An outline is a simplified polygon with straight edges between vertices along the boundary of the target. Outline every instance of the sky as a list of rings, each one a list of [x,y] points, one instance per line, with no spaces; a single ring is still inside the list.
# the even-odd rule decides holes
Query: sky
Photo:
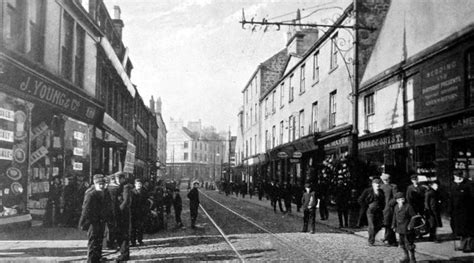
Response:
[[[219,131],[230,131],[235,135],[238,122],[237,116],[238,110],[242,103],[242,91],[259,64],[281,50],[285,48],[287,28],[283,27],[278,31],[273,27],[264,32],[263,28],[257,28],[253,31],[249,24],[244,30],[239,22],[244,8],[246,19],[279,21],[295,19],[297,8],[301,9],[301,17],[309,16],[301,22],[315,22],[320,20],[318,12],[311,14],[320,8],[335,6],[335,0],[183,0],[104,0],[113,19],[113,6],[118,5],[121,9],[121,18],[124,22],[123,37],[124,45],[129,48],[130,57],[133,64],[132,80],[147,105],[152,95],[155,99],[162,97],[162,113],[165,123],[169,123],[170,118],[183,120],[185,124],[189,121],[201,120],[204,126],[214,126]],[[339,9],[333,9],[333,13],[340,13]]]

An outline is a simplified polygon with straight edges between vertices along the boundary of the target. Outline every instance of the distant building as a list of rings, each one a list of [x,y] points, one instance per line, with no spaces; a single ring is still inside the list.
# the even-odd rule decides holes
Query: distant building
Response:
[[[162,112],[162,102],[159,96],[155,103],[153,96],[150,100],[150,105],[151,111],[155,113],[158,131],[157,138],[157,145],[156,174],[157,178],[163,178],[166,173],[166,165],[167,143],[167,129],[163,119]]]
[[[222,165],[225,155],[225,138],[220,137],[217,133],[213,132],[216,129],[212,127],[205,127],[203,128],[200,121],[191,122],[189,126],[184,128],[183,121],[171,119],[168,127],[167,144],[167,159],[166,163],[167,177],[171,177],[177,180],[184,179],[196,179],[205,182],[212,183],[221,179]]]

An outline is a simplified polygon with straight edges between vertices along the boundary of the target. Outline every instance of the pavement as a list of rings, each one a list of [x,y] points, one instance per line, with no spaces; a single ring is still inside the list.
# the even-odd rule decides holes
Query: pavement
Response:
[[[474,253],[464,253],[461,251],[454,251],[454,241],[452,237],[452,232],[448,218],[443,218],[443,227],[437,229],[437,234],[441,242],[437,243],[429,241],[425,238],[416,241],[416,252],[422,254],[435,257],[444,260],[467,261],[474,262]],[[316,212],[316,222],[322,224],[327,225],[334,228],[338,228],[342,231],[348,232],[365,239],[368,239],[368,232],[366,227],[360,228],[339,228],[339,223],[338,221],[337,212],[329,206],[329,218],[326,220],[319,220],[319,211]],[[247,201],[267,208],[273,210],[270,204],[270,200],[267,200],[265,197],[260,201],[256,195],[251,198],[248,195],[244,198],[233,195],[229,195],[228,197]],[[292,211],[291,215],[298,217],[303,218],[303,212],[297,212],[296,205],[292,203]],[[383,229],[376,235],[376,240],[380,241],[384,235],[384,231]],[[277,208],[277,213],[280,213],[278,206]],[[460,241],[455,241],[458,246]]]

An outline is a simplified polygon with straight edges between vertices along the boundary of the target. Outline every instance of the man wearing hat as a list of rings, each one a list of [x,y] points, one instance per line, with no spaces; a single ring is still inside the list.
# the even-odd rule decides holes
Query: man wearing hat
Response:
[[[80,229],[88,231],[88,262],[99,262],[102,258],[102,243],[104,234],[105,224],[111,220],[112,216],[110,195],[109,196],[105,187],[105,180],[103,174],[97,174],[93,176],[94,188],[87,191],[84,198],[83,207],[79,223]]]
[[[368,235],[369,233],[368,242],[369,246],[374,246],[376,234],[381,230],[383,222],[383,210],[385,206],[385,199],[383,191],[380,188],[381,181],[378,177],[372,180],[372,186],[364,190],[359,198],[359,203],[368,207],[366,212],[368,224]]]
[[[395,233],[391,228],[393,216],[393,209],[395,204],[394,195],[398,192],[397,185],[390,183],[390,175],[386,173],[382,173],[380,177],[382,181],[380,188],[383,192],[385,197],[385,206],[383,210],[384,224],[385,232],[384,236],[384,240],[388,246],[396,246],[397,244]]]
[[[143,187],[141,179],[135,179],[134,185],[135,187],[132,191],[131,219],[131,246],[137,246],[137,241],[139,246],[143,245],[144,222],[148,212],[149,207],[148,202],[148,196]]]
[[[450,190],[449,208],[451,224],[454,235],[461,238],[461,244],[459,248],[456,248],[466,253],[474,251],[474,224],[473,226],[474,218],[474,196],[474,191],[473,182],[466,179],[462,171],[455,171],[453,184]]]
[[[133,188],[132,184],[127,183],[127,179],[125,177],[125,173],[119,172],[114,174],[115,182],[119,185],[117,199],[118,197],[118,204],[119,208],[117,216],[117,227],[118,231],[117,234],[117,238],[120,248],[120,254],[117,258],[117,261],[124,261],[129,260],[130,256],[130,252],[129,245],[131,229],[131,204],[132,194],[131,192]]]
[[[423,214],[422,213],[424,209],[424,193],[423,189],[419,184],[418,179],[418,175],[414,174],[411,178],[412,185],[411,185],[407,187],[406,198],[407,203],[408,203],[412,206],[416,213],[421,214]]]
[[[199,183],[197,180],[193,182],[193,187],[189,192],[187,195],[187,196],[190,201],[190,208],[191,224],[191,228],[195,229],[193,228],[197,227],[195,225],[198,213],[199,203],[199,193],[198,189],[199,185]]]
[[[416,262],[415,255],[415,244],[414,246],[415,235],[413,231],[408,229],[409,225],[413,218],[416,214],[412,206],[405,202],[405,197],[403,193],[399,192],[395,194],[394,199],[396,200],[396,204],[394,210],[393,218],[391,227],[399,234],[399,242],[402,249],[404,253],[404,257],[400,262]]]

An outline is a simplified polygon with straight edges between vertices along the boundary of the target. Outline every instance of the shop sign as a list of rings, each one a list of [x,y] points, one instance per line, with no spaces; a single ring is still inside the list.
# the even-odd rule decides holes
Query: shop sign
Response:
[[[347,145],[349,143],[349,139],[348,137],[344,137],[330,142],[326,144],[325,143],[325,148],[333,148],[338,147],[343,145]]]
[[[84,138],[84,133],[78,131],[74,131],[73,136],[75,140],[82,141]]]
[[[301,158],[302,156],[302,152],[297,151],[295,152],[294,152],[292,157],[295,158]]]
[[[14,111],[8,110],[9,109],[0,108],[0,119],[2,119],[10,121],[14,121]]]
[[[42,146],[39,149],[32,153],[31,154],[31,165],[33,164],[48,154],[48,151],[46,147]]]
[[[469,116],[471,117],[465,117],[447,122],[433,125],[430,125],[414,129],[414,135],[417,136],[426,136],[435,134],[439,133],[443,133],[449,130],[455,129],[458,128],[463,128],[474,127],[474,116]]]
[[[458,53],[448,58],[422,69],[421,74],[421,87],[413,87],[415,98],[415,118],[418,119],[456,110],[464,107],[464,101],[463,74],[461,57]]]
[[[290,158],[290,163],[299,163],[300,161],[300,159],[298,158]]]
[[[13,151],[10,149],[0,148],[0,160],[13,160]]]
[[[83,156],[84,151],[83,148],[75,147],[74,147],[73,151],[73,155],[78,156]]]
[[[86,120],[91,123],[98,123],[101,116],[99,106],[91,102],[86,98],[73,91],[68,89],[42,77],[33,74],[15,65],[4,60],[3,59],[0,63],[3,67],[3,71],[0,72],[0,86],[5,86],[22,93],[26,95],[26,97],[32,97],[40,101],[54,106],[67,114],[75,116]]]
[[[6,130],[0,129],[0,141],[13,142],[14,142],[14,132]]]
[[[277,156],[280,158],[287,158],[288,156],[289,155],[285,152],[281,151],[282,152],[278,152]]]
[[[82,171],[83,169],[83,163],[77,162],[73,162],[73,170],[76,171]]]
[[[47,130],[48,130],[48,126],[43,120],[39,125],[32,130],[32,140],[33,140],[38,136]]]
[[[135,159],[135,155],[136,147],[132,144],[129,142],[128,141],[127,146],[125,160],[123,171],[127,173],[133,173],[134,169]]]
[[[371,148],[375,147],[388,146],[389,149],[396,149],[403,148],[404,146],[404,140],[402,134],[392,134],[390,135],[378,138],[361,141],[358,144],[358,148],[361,149]]]

